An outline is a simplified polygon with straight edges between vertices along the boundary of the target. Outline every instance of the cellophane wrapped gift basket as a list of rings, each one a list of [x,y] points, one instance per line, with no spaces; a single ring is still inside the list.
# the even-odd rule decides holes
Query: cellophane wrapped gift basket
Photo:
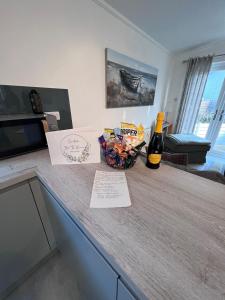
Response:
[[[137,126],[131,123],[121,122],[121,128],[110,129],[108,128],[105,129],[103,134],[99,137],[99,141],[101,145],[106,162],[111,167],[119,169],[127,169],[132,167],[135,163],[138,155],[141,149],[145,145],[144,138],[144,128],[141,124]]]

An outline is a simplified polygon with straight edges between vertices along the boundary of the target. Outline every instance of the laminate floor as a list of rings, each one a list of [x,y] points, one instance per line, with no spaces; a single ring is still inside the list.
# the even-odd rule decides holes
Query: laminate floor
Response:
[[[80,298],[77,290],[76,285],[69,270],[65,264],[59,252],[52,257],[43,265],[36,271],[21,285],[12,292],[5,300],[79,300]]]

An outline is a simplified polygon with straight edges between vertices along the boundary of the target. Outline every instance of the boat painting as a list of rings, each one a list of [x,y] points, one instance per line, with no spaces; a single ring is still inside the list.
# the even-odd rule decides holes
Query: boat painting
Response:
[[[106,49],[106,84],[107,96],[106,107],[109,108],[130,107],[133,106],[144,106],[153,105],[154,103],[155,92],[157,80],[157,76],[158,72],[156,68],[150,66],[137,61],[115,51],[110,49]]]
[[[140,85],[142,76],[135,76],[123,69],[121,71],[120,69],[120,74],[122,83],[129,89],[135,93],[136,91],[137,93],[138,88]]]

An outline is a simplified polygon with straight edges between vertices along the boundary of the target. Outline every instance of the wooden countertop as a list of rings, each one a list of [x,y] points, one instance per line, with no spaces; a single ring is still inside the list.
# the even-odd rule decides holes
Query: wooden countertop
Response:
[[[114,171],[103,163],[84,165],[58,166],[51,166],[48,151],[45,150],[25,155],[0,162],[0,188],[4,188],[9,185],[33,176],[36,172],[40,178],[61,201],[63,205],[76,220],[88,236],[92,238],[97,247],[123,278],[130,286],[134,286],[140,299],[203,300],[220,300],[225,299],[225,186],[163,164],[159,170],[150,170],[145,167],[143,162],[140,158],[134,167],[126,172],[132,204],[130,208],[96,209],[89,209],[90,199],[95,170],[101,170]]]

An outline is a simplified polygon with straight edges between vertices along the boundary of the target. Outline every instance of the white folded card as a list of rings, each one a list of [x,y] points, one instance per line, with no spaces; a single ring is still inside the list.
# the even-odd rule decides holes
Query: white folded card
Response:
[[[63,130],[57,131],[47,132],[46,135],[51,161],[53,165],[60,164],[71,164],[94,163],[100,163],[100,149],[98,139],[98,133],[96,130],[88,128],[76,128],[74,129]]]
[[[131,202],[129,194],[125,172],[112,172],[96,171],[92,191],[90,206],[92,208],[105,208],[122,207],[126,207],[131,206]]]

